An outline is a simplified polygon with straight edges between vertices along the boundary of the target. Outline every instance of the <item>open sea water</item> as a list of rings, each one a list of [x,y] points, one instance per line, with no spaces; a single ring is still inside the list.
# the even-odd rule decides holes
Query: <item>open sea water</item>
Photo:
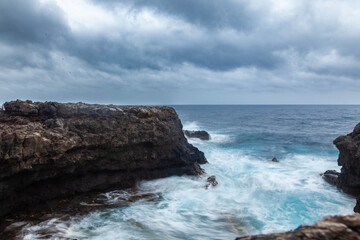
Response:
[[[40,238],[39,229],[47,227],[52,224],[59,232],[53,236],[81,239],[97,239],[101,240],[114,239],[134,240],[143,239],[187,239],[191,240],[210,239],[233,239],[238,236],[285,231],[296,228],[301,224],[311,224],[328,215],[352,214],[355,203],[355,199],[343,193],[323,180],[320,174],[330,169],[340,170],[337,164],[338,152],[332,142],[338,136],[349,133],[360,120],[360,106],[333,106],[323,105],[319,106],[309,105],[304,106],[268,105],[261,106],[230,105],[226,106],[174,106],[179,115],[186,130],[207,130],[211,136],[211,141],[203,141],[196,139],[187,140],[204,152],[209,164],[201,165],[207,175],[199,178],[189,176],[175,177],[141,182],[137,188],[137,194],[151,194],[154,198],[144,198],[125,206],[93,212],[83,217],[73,217],[65,223],[56,219],[40,224],[26,227],[23,231],[24,239],[33,239]],[[125,191],[116,191],[104,195],[109,202],[128,197],[133,193]],[[219,184],[215,187],[205,188],[207,176],[215,175]],[[270,161],[274,156],[278,159],[278,163]]]

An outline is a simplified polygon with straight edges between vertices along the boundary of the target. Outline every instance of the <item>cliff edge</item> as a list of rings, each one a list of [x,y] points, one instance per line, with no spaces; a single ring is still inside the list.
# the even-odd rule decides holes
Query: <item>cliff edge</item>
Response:
[[[102,190],[114,187],[119,188],[132,187],[137,181],[165,177],[173,175],[198,175],[203,172],[199,165],[207,162],[202,152],[187,142],[183,134],[181,121],[172,107],[123,106],[76,103],[39,102],[23,101],[18,100],[4,103],[4,109],[0,111],[0,218],[14,210],[45,202],[48,200],[71,196],[79,193]]]

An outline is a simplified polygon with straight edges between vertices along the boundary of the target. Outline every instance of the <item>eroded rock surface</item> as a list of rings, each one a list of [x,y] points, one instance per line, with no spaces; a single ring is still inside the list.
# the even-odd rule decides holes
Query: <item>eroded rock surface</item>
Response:
[[[360,239],[360,215],[358,214],[348,216],[339,216],[329,217],[325,218],[318,222],[313,225],[303,225],[296,229],[296,230],[283,233],[278,233],[262,235],[251,236],[241,237],[236,240],[289,240],[287,239],[296,240],[356,240]]]
[[[354,128],[353,132],[345,136],[341,136],[335,139],[334,143],[339,150],[338,166],[342,166],[341,171],[338,178],[337,186],[345,192],[352,195],[356,196],[360,196],[360,123]]]
[[[204,154],[186,141],[182,129],[182,125],[174,109],[169,107],[153,107],[101,105],[78,103],[34,102],[18,101],[4,103],[4,110],[0,112],[0,218],[14,210],[34,204],[45,202],[50,199],[60,198],[90,191],[96,191],[111,188],[123,188],[133,186],[137,181],[183,174],[197,175],[203,172],[199,164],[207,163]]]

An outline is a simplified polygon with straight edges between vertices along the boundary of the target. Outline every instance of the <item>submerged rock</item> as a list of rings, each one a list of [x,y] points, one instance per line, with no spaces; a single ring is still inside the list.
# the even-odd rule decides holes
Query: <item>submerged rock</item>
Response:
[[[275,162],[279,162],[279,160],[275,157],[270,161]]]
[[[321,220],[313,225],[302,225],[298,228],[296,230],[283,233],[277,233],[261,235],[248,236],[237,238],[237,240],[289,240],[287,239],[296,240],[355,240],[360,239],[360,217],[359,213],[354,215],[346,216],[341,216],[327,217]]]
[[[35,102],[18,100],[4,104],[5,110],[0,112],[0,218],[5,215],[17,209],[24,209],[34,204],[44,203],[52,199],[57,199],[91,191],[97,191],[112,188],[120,189],[133,186],[137,181],[184,174],[198,175],[204,172],[199,165],[207,162],[202,152],[187,142],[182,131],[182,125],[174,109],[169,107],[118,106],[77,103]]]
[[[215,176],[211,176],[207,178],[207,183],[205,187],[206,187],[207,190],[210,186],[214,186],[218,185],[218,183]]]
[[[210,136],[208,132],[204,131],[193,131],[185,130],[184,132],[187,137],[192,138],[198,138],[202,140],[210,140]]]

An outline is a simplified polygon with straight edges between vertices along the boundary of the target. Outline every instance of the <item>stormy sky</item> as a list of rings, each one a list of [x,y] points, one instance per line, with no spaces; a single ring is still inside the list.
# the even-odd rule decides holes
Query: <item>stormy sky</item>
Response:
[[[67,102],[78,101],[97,103],[132,104],[360,104],[360,1],[354,0],[150,0],[0,0],[0,102],[17,99],[46,100]]]

